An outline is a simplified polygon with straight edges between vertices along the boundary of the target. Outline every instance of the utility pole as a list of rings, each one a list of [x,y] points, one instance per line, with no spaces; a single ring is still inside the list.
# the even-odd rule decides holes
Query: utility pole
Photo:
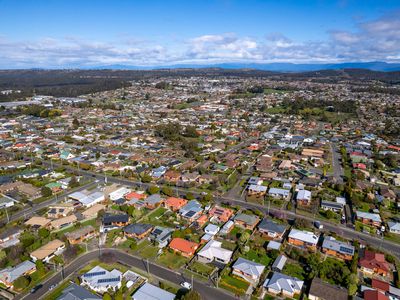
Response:
[[[7,209],[5,206],[5,210],[7,219],[7,223],[11,222],[10,221]]]
[[[66,279],[65,278],[64,269],[64,265],[62,265],[61,276],[62,274],[62,280]]]
[[[193,290],[193,273],[191,276],[191,286]]]
[[[149,265],[149,261],[150,260],[146,259],[147,273],[150,274]]]

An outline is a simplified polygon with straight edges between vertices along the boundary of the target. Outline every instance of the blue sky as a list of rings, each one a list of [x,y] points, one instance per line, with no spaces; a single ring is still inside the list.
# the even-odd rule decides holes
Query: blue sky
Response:
[[[262,1],[251,0],[233,1],[228,0],[214,1],[134,1],[118,0],[114,1],[88,0],[74,1],[0,0],[0,68],[43,67],[82,67],[117,64],[147,66],[189,63],[194,64],[208,64],[226,62],[291,62],[298,63],[321,62],[368,61],[378,60],[392,62],[400,62],[400,1],[380,0],[340,0],[334,1],[324,0]]]

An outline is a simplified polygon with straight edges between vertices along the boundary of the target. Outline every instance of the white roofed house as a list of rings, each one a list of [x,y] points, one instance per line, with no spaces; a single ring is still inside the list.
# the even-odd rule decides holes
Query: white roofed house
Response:
[[[114,291],[118,290],[121,286],[122,277],[122,273],[118,270],[114,269],[112,271],[108,271],[99,266],[96,266],[86,273],[81,276],[81,285],[89,287],[92,290],[99,293],[103,293],[108,291],[110,289]]]
[[[200,262],[207,263],[211,263],[214,261],[224,264],[228,264],[230,260],[233,253],[231,250],[229,250],[222,248],[222,242],[221,242],[214,240],[210,240],[197,254],[198,259]]]
[[[288,297],[292,298],[296,295],[300,294],[304,283],[304,281],[278,272],[274,272],[271,278],[267,278],[264,283],[263,286],[268,292],[274,295],[281,295],[284,297]]]
[[[390,233],[399,234],[400,234],[400,224],[399,222],[395,222],[389,221],[387,224],[388,228]]]
[[[293,245],[305,248],[309,250],[316,251],[317,244],[320,237],[312,232],[304,231],[296,229],[292,229],[289,234],[288,237],[288,242]]]
[[[233,270],[232,273],[233,274],[240,277],[253,284],[258,282],[263,272],[264,272],[265,266],[255,262],[242,258],[238,258],[237,260],[232,267]]]
[[[110,200],[114,201],[122,198],[126,195],[130,193],[131,191],[131,189],[125,187],[121,187],[117,189],[111,192],[110,192],[108,196],[109,196]]]
[[[248,186],[248,195],[251,196],[255,196],[260,197],[265,195],[267,191],[267,187],[260,185],[255,185],[253,184]]]
[[[132,296],[132,300],[173,300],[175,299],[175,295],[169,292],[158,287],[148,283],[144,283],[140,288],[136,290],[134,294]]]
[[[274,198],[279,198],[283,199],[288,200],[290,195],[290,190],[279,188],[270,188],[268,192],[268,195]]]
[[[301,205],[309,205],[311,202],[311,192],[307,190],[299,190],[296,196],[296,202]]]
[[[85,191],[81,191],[75,192],[69,195],[69,198],[73,200],[78,201],[82,206],[89,207],[101,202],[105,200],[104,192],[100,191],[95,191],[83,190]]]

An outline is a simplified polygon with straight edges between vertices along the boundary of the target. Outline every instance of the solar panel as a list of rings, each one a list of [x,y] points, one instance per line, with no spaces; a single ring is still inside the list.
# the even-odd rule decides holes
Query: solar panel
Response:
[[[343,252],[351,254],[353,253],[353,249],[342,246],[339,247],[341,248],[339,248],[341,252]]]
[[[194,211],[190,211],[185,215],[190,218],[191,217],[195,215],[195,212]]]
[[[162,232],[163,231],[159,229],[155,229],[153,233],[157,235],[161,234]]]
[[[86,277],[92,277],[101,275],[105,275],[106,273],[106,271],[101,271],[97,272],[87,273],[82,276]]]
[[[120,277],[115,277],[117,278],[111,278],[99,279],[98,282],[99,283],[116,282],[120,281]]]

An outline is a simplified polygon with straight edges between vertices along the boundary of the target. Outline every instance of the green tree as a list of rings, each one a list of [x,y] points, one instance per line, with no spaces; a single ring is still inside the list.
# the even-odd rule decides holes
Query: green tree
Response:
[[[20,276],[22,277],[18,277],[15,281],[14,279],[13,285],[16,289],[20,290],[25,288],[29,285],[30,281],[29,279],[24,276]]]
[[[160,190],[160,188],[156,186],[150,186],[148,189],[148,193],[152,195],[153,194],[155,194],[159,192]]]
[[[46,272],[45,266],[42,260],[37,260],[35,264],[36,264],[36,269],[40,277],[43,276]]]
[[[48,229],[44,228],[39,228],[38,232],[39,236],[43,239],[48,237],[50,233]]]
[[[70,189],[71,188],[75,188],[79,186],[79,183],[76,177],[77,176],[72,176],[70,181],[68,185]]]
[[[112,297],[109,295],[111,294],[105,293],[103,295],[103,300],[112,300]]]
[[[241,244],[245,244],[250,237],[250,233],[249,233],[247,231],[243,232],[240,236],[239,241]]]
[[[174,193],[171,187],[170,187],[164,186],[166,187],[163,187],[161,191],[162,191],[162,193],[166,195],[171,197],[171,195],[172,197]]]
[[[141,177],[141,181],[144,183],[148,183],[152,181],[152,177],[151,176],[147,174],[143,174]]]
[[[200,294],[198,294],[200,293],[194,290],[190,290],[189,292],[185,294],[182,298],[182,300],[201,300],[202,298]]]
[[[41,189],[41,193],[43,197],[48,197],[52,195],[52,191],[49,187],[43,186]]]

